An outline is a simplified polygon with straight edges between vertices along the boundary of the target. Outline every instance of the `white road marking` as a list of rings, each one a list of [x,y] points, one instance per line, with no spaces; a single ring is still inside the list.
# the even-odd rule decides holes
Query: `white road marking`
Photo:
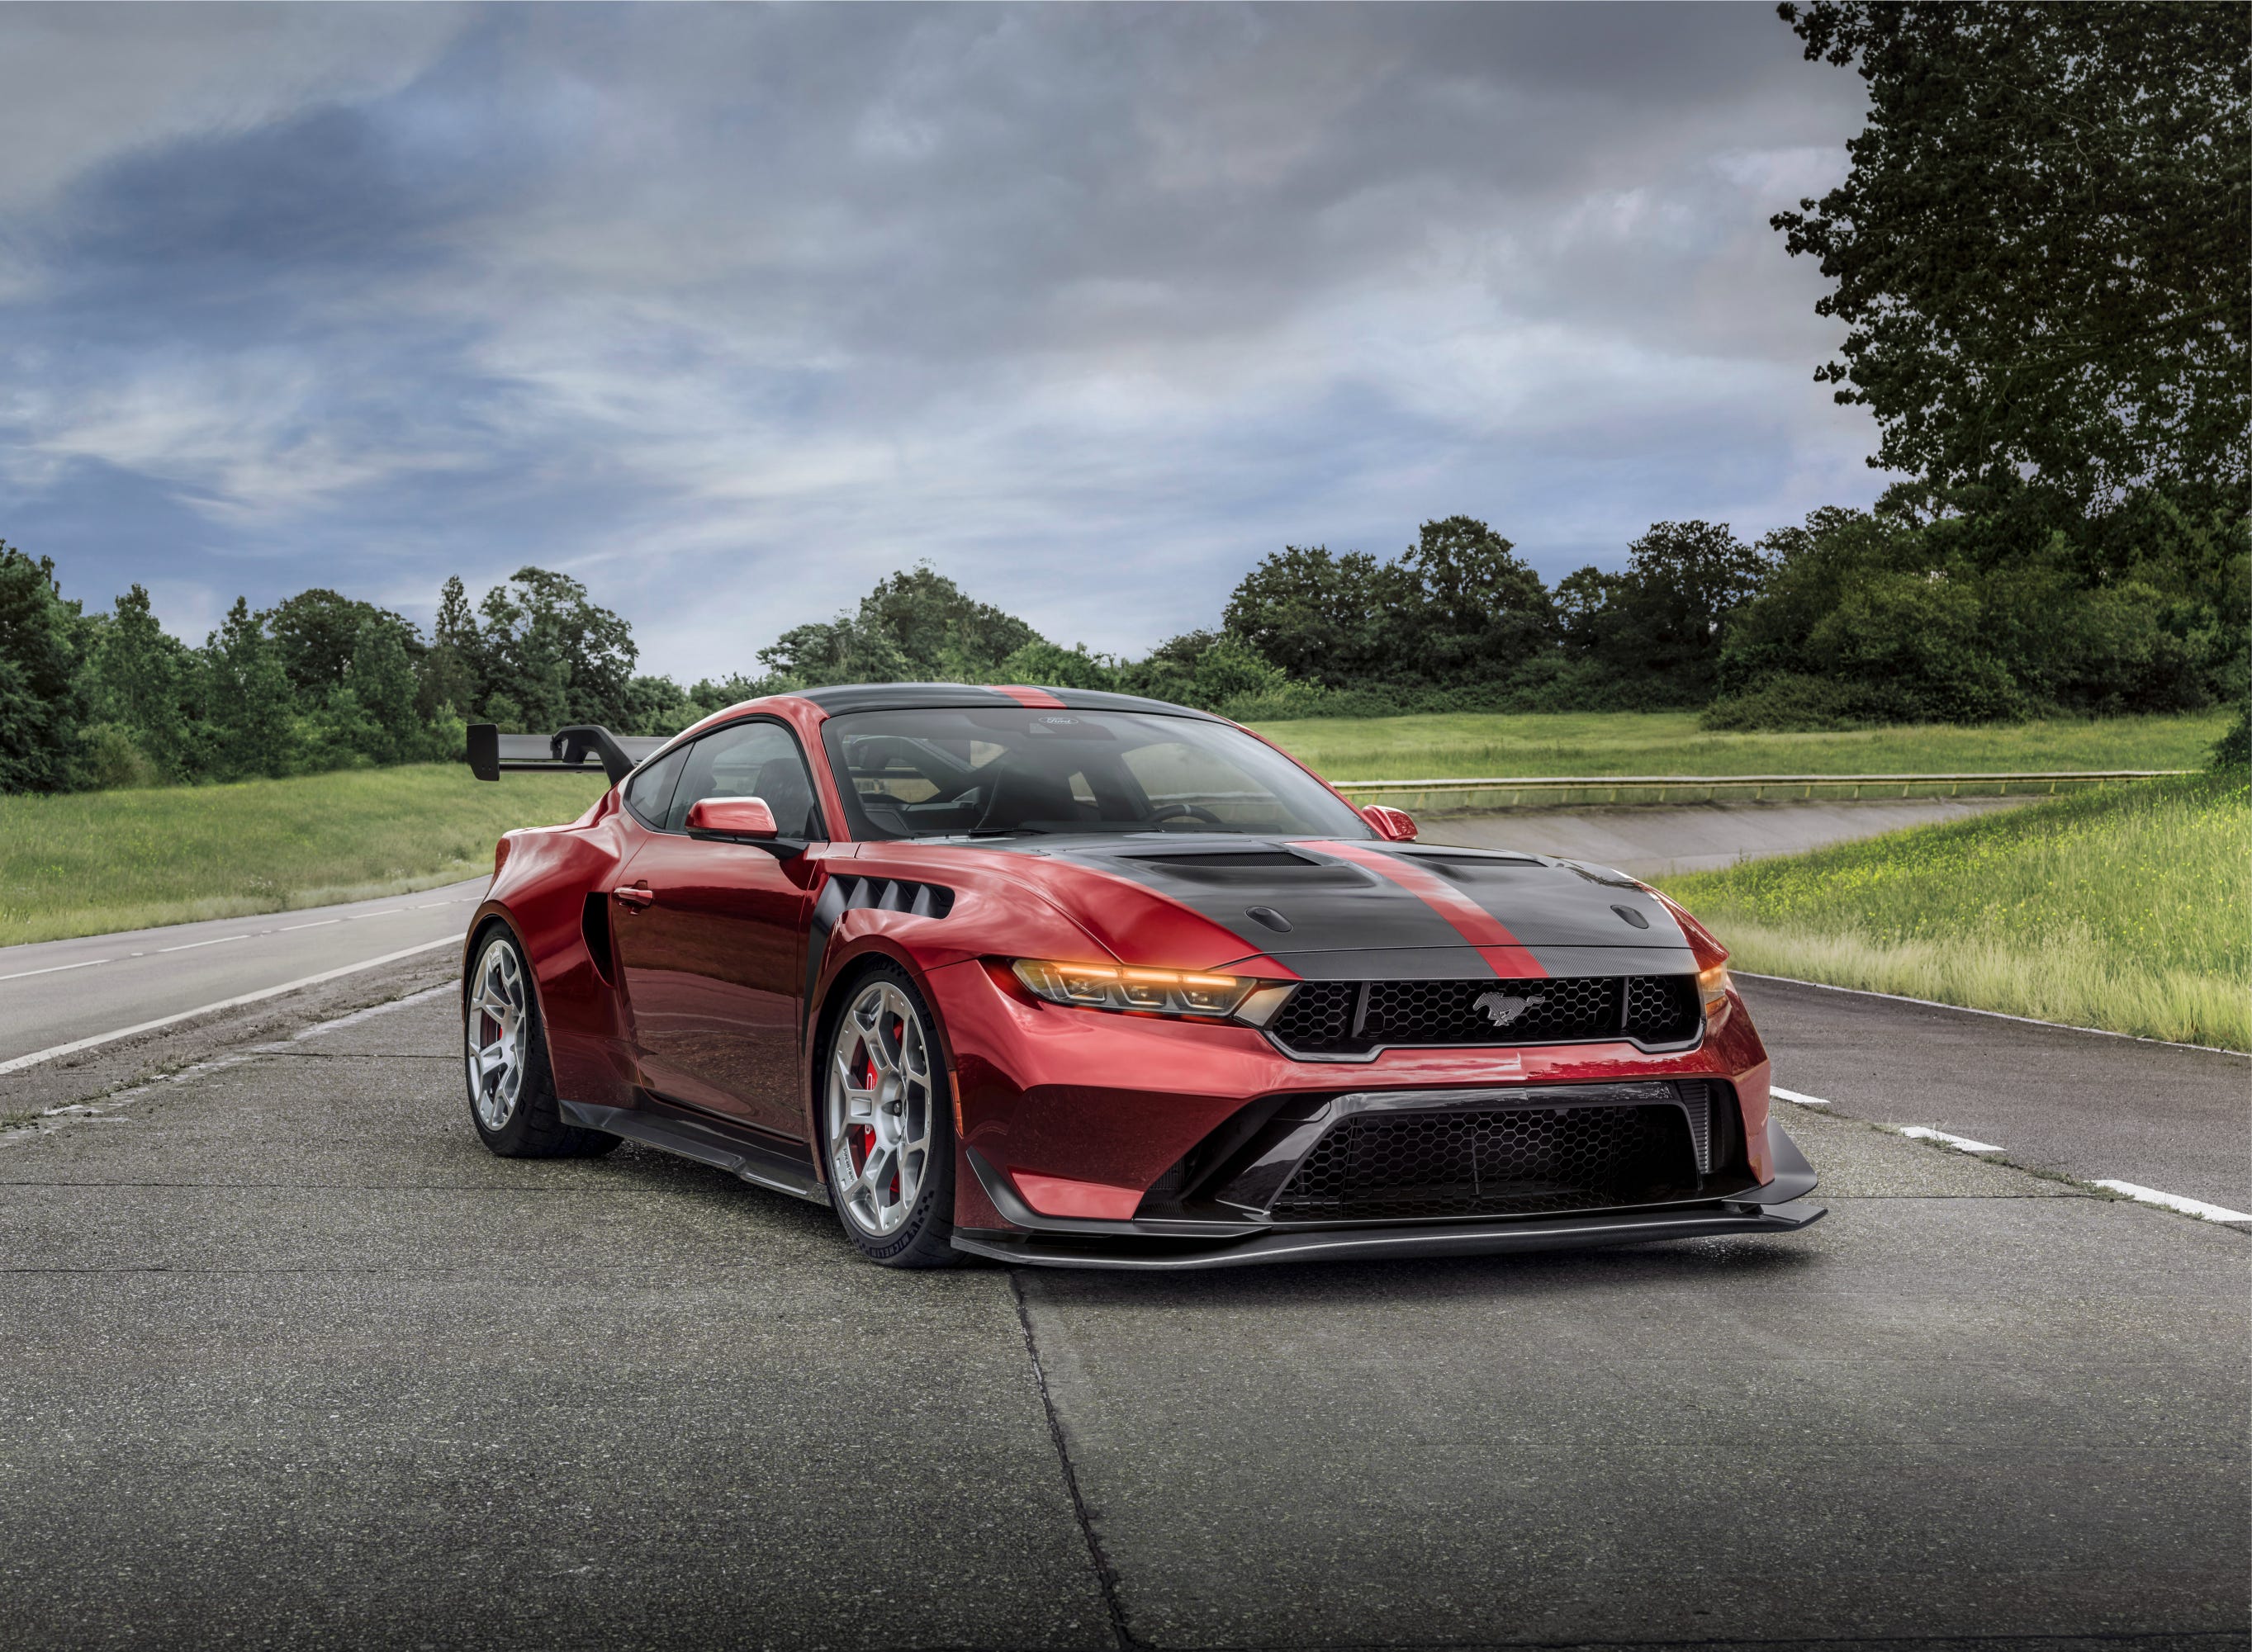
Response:
[[[103,964],[113,961],[105,957],[74,963],[54,966],[3,975],[0,975],[0,982],[18,979]]]
[[[253,1003],[423,953],[438,947],[460,946],[461,937],[452,935],[159,1018],[73,1041],[0,1062],[0,1075],[122,1038],[152,1031],[207,1014]]]
[[[156,949],[159,954],[163,954],[191,949],[251,938],[247,934],[237,934],[190,943],[184,943],[168,947]]]
[[[367,1007],[332,1020],[300,1030],[290,1036],[292,1043],[323,1035],[332,1031],[358,1024],[381,1014],[421,1003],[436,996],[460,990],[459,982],[447,982],[407,996]]]
[[[342,919],[331,919],[297,925],[284,927],[275,933],[288,933],[340,923]]]
[[[1770,1095],[1803,1107],[1826,1107],[1831,1105],[1829,1100],[1807,1094],[1770,1085]]]
[[[2233,1211],[2222,1206],[2180,1196],[2174,1195],[2123,1181],[2104,1179],[2096,1181],[2093,1185],[2125,1196],[2137,1201],[2162,1206],[2214,1222],[2252,1222],[2252,1214]]]
[[[1962,1152],[1972,1154],[1997,1153],[2005,1150],[1998,1145],[1984,1143],[1928,1127],[1909,1126],[1900,1128],[1899,1134],[1915,1139],[1938,1142]]]

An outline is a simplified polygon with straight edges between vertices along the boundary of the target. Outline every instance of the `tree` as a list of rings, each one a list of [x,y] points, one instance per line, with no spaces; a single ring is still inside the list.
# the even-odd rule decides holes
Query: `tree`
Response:
[[[316,702],[344,681],[365,628],[372,622],[389,628],[409,658],[421,653],[424,646],[412,624],[400,615],[363,600],[347,598],[334,591],[316,587],[286,599],[266,614],[264,621],[283,669],[298,694]]]
[[[115,600],[114,612],[98,624],[90,674],[95,717],[119,728],[161,777],[175,780],[192,777],[201,767],[201,753],[191,732],[188,707],[201,699],[197,677],[198,661],[155,619],[147,590],[136,583]]]
[[[289,774],[295,766],[296,698],[277,649],[243,598],[237,597],[221,628],[209,636],[204,652],[205,718],[212,771],[219,779]]]
[[[483,707],[496,720],[518,721],[536,732],[575,723],[626,726],[633,707],[629,688],[638,652],[627,621],[591,601],[584,586],[568,576],[532,566],[519,568],[509,582],[489,591],[480,603],[483,622],[476,642],[482,653]],[[497,699],[504,698],[515,717],[501,720]]]
[[[2252,217],[2252,14],[2242,6],[2173,3],[1889,3],[1883,0],[1815,0],[1777,8],[1812,59],[1855,67],[1869,91],[1868,124],[1848,145],[1852,168],[1836,190],[1772,219],[1792,254],[1816,256],[1835,288],[1816,307],[1849,327],[1841,357],[1818,371],[1839,401],[1868,406],[1882,433],[1871,462],[1947,486],[2022,469],[2086,506],[2147,484],[2242,509],[2252,401],[2246,366]]]
[[[968,596],[956,583],[926,564],[887,576],[860,600],[855,611],[789,629],[758,655],[763,666],[807,686],[850,682],[900,680],[978,681],[990,679],[1011,654],[1043,640],[1029,623]]]
[[[443,586],[431,644],[421,660],[417,694],[418,708],[426,721],[439,717],[447,706],[462,714],[475,714],[483,706],[483,640],[460,577],[449,576]]]
[[[378,765],[401,762],[423,755],[422,726],[417,706],[417,683],[414,670],[395,628],[378,615],[365,620],[357,638],[342,688],[351,693],[365,722],[360,751]]]
[[[70,786],[80,730],[86,711],[84,694],[78,679],[80,604],[62,599],[50,557],[35,559],[0,541],[0,792],[53,792]]]
[[[1442,686],[1502,681],[1553,642],[1555,618],[1551,597],[1537,573],[1515,556],[1512,543],[1475,518],[1459,516],[1422,524],[1416,543],[1397,562],[1393,602],[1405,621],[1389,638],[1404,673]]]
[[[1397,571],[1366,552],[1352,552],[1334,555],[1324,546],[1287,546],[1262,559],[1233,591],[1222,617],[1227,634],[1290,677],[1338,686],[1386,678],[1394,663],[1396,652],[1387,645],[1388,621],[1397,611],[1401,580]]]

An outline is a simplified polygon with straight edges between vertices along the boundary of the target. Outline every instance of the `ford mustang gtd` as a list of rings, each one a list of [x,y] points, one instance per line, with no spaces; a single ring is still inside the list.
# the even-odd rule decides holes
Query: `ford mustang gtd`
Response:
[[[1546,857],[1421,845],[1405,814],[1354,806],[1276,749],[1224,718],[1147,699],[1069,690],[889,684],[820,689],[744,703],[639,754],[600,728],[573,727],[514,753],[490,725],[469,731],[476,772],[601,761],[612,788],[573,824],[508,833],[465,946],[463,1003],[469,1111],[486,1146],[504,1156],[597,1155],[628,1139],[704,1160],[761,1186],[827,1204],[865,1257],[894,1267],[941,1266],[967,1253],[1019,1264],[1179,1269],[1314,1258],[1431,1255],[1794,1231],[1819,1218],[1810,1167],[1769,1114],[1768,1059],[1712,936],[1665,896],[1613,871]]]

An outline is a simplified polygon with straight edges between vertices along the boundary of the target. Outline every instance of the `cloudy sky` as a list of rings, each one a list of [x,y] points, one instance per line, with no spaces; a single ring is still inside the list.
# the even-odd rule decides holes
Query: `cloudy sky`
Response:
[[[323,583],[427,619],[448,572],[480,590],[527,560],[570,571],[636,623],[646,667],[688,677],[744,668],[779,629],[842,607],[885,572],[923,559],[1061,641],[1129,653],[1215,617],[1228,589],[1260,556],[1289,542],[1396,552],[1424,518],[1461,512],[1488,519],[1550,579],[1589,560],[1612,566],[1652,519],[1706,517],[1752,533],[1876,493],[1871,427],[1811,379],[1838,335],[1813,313],[1819,272],[1785,255],[1767,215],[1839,177],[1862,105],[1851,73],[1806,63],[1769,4],[1296,7],[0,7],[0,538],[58,560],[66,593],[102,603],[138,580],[171,626],[198,641],[238,592],[258,602]]]

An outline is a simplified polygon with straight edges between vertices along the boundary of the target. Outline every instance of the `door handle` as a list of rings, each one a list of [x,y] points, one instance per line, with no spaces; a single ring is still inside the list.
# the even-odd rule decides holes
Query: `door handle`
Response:
[[[618,886],[612,892],[615,899],[629,908],[637,910],[646,908],[654,903],[654,893],[644,885]]]

